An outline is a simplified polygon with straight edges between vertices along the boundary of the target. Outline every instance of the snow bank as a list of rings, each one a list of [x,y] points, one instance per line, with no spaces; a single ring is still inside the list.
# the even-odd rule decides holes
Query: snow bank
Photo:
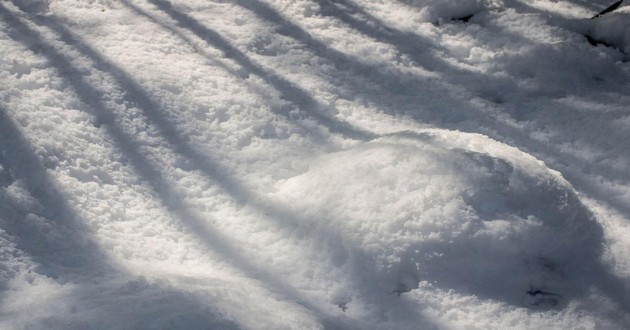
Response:
[[[364,276],[363,291],[372,286],[382,294],[394,292],[401,293],[417,288],[422,280],[441,287],[522,306],[544,305],[548,307],[566,303],[586,290],[582,283],[587,280],[592,269],[596,269],[602,236],[601,230],[564,180],[533,159],[529,160],[516,150],[507,151],[507,157],[498,157],[446,145],[430,135],[410,134],[379,139],[348,150],[321,157],[306,173],[288,180],[280,187],[276,197],[310,218],[315,226],[329,227],[347,239],[346,245],[365,251],[374,268],[363,265],[363,271],[375,271],[371,276]],[[492,142],[477,136],[468,136],[471,145]],[[345,265],[357,263],[350,256]],[[368,283],[373,275],[380,283]],[[523,159],[515,163],[508,158]]]

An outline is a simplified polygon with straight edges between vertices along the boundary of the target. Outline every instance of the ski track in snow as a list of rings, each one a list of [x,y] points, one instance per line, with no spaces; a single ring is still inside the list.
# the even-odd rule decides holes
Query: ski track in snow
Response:
[[[630,7],[626,5],[594,20],[588,19],[611,4],[606,1],[474,0],[405,0],[397,1],[337,0],[239,0],[229,1],[171,0],[17,0],[0,2],[0,324],[1,329],[343,329],[560,328],[617,329],[630,327],[630,143],[630,65]]]

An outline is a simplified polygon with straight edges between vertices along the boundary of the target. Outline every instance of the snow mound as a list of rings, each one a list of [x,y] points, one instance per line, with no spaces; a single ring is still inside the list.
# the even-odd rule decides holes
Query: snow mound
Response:
[[[630,6],[626,6],[620,8],[615,11],[594,19],[592,29],[590,36],[594,39],[598,41],[617,48],[627,54],[630,52]]]
[[[601,253],[601,230],[568,184],[558,175],[550,171],[541,163],[515,149],[486,146],[491,140],[469,133],[462,141],[469,139],[470,148],[464,149],[428,134],[406,134],[378,139],[355,148],[322,157],[305,173],[284,182],[277,193],[280,198],[312,220],[315,226],[329,227],[345,238],[348,250],[364,251],[370,262],[348,261],[346,265],[363,264],[355,273],[364,274],[362,286],[380,289],[382,294],[394,292],[400,294],[418,287],[419,282],[425,281],[441,287],[521,306],[553,306],[566,303],[571,297],[585,292],[581,284]],[[366,275],[369,266],[374,274]]]

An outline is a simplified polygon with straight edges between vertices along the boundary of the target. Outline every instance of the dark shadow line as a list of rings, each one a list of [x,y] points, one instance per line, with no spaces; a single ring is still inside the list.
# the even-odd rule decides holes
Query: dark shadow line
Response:
[[[124,97],[129,103],[137,105],[147,117],[147,119],[159,129],[163,138],[168,142],[175,152],[192,161],[193,168],[198,170],[234,199],[237,204],[241,206],[249,205],[265,213],[274,215],[273,220],[285,219],[282,224],[296,229],[300,223],[307,223],[301,217],[291,212],[281,209],[278,205],[255,194],[220,164],[210,159],[189,145],[185,138],[178,132],[176,128],[161,112],[159,107],[137,82],[136,82],[123,70],[107,60],[74,35],[58,22],[49,17],[38,21],[63,37],[63,41],[79,50],[82,54],[94,62],[99,70],[110,73],[121,88],[129,92]],[[79,71],[67,73],[67,77],[78,77],[79,82],[75,84],[77,88],[81,88],[86,90],[80,90],[82,95],[91,95],[86,99],[85,103],[91,102],[92,108],[99,109],[101,113],[107,113],[107,122],[100,121],[105,124],[114,125],[114,115],[101,104],[94,104],[100,97],[101,93],[83,82]],[[161,183],[156,191],[160,191],[168,185],[164,179],[154,181]],[[154,178],[159,176],[158,172],[145,175],[147,177]],[[127,134],[121,131],[115,136],[122,136]],[[329,237],[339,237],[331,231]],[[128,151],[131,155],[139,153],[136,151]],[[138,164],[144,161],[137,160]],[[138,149],[137,145],[134,149]]]
[[[297,41],[316,55],[324,59],[328,59],[330,64],[338,71],[343,71],[352,73],[358,77],[356,84],[364,83],[366,81],[374,82],[377,81],[379,86],[387,85],[401,93],[410,93],[415,90],[408,82],[402,80],[413,80],[412,76],[403,77],[385,72],[377,65],[366,63],[355,57],[334,49],[330,47],[321,41],[315,38],[301,27],[287,19],[267,4],[257,0],[233,0],[233,3],[251,12],[258,17],[276,26],[275,32],[293,39]],[[379,98],[378,90],[375,90],[376,93],[375,98]]]
[[[315,39],[309,34],[298,26],[283,17],[267,5],[255,0],[248,1],[244,0],[235,0],[238,5],[251,11],[257,15],[279,26],[276,31],[281,34],[294,38],[313,50],[318,54],[330,59],[337,60],[346,66],[348,63],[350,68],[367,68],[360,63],[353,63],[352,59],[344,54],[335,51]],[[408,38],[418,39],[419,36],[409,33],[403,33],[388,27],[372,16],[366,13],[360,8],[349,1],[339,0],[335,0],[336,3],[343,3],[345,6],[354,10],[358,13],[367,17],[368,25],[363,24],[350,15],[337,11],[342,19],[352,27],[382,42],[393,44],[403,52],[415,59],[414,60],[420,64],[427,63],[426,59],[422,60],[417,50],[423,48],[416,45],[409,45],[404,41]],[[455,70],[463,73],[472,76],[476,74],[461,70]],[[448,64],[444,63],[437,68],[445,68]],[[148,0],[153,3],[162,2],[159,0]],[[506,126],[502,130],[507,132],[510,128]],[[611,275],[608,274],[609,280],[612,281]],[[338,9],[332,4],[335,8],[327,7],[330,9]],[[435,70],[435,66],[430,68]]]
[[[426,52],[416,52],[422,46],[413,46],[420,43],[418,35],[399,31],[391,28],[377,18],[366,12],[352,1],[348,0],[317,0],[322,9],[322,14],[336,18],[345,23],[352,28],[381,42],[394,45],[401,51],[410,56],[419,64],[427,61],[422,58]],[[549,156],[543,158],[548,159],[559,153],[566,159],[573,163],[587,164],[574,156],[548,146],[530,140],[524,132],[516,132],[512,129],[496,121],[494,127],[501,126],[498,132],[490,135],[503,141],[512,138],[520,136],[520,141],[529,141],[525,143],[519,143],[520,147],[527,147],[535,153]],[[616,197],[610,200],[609,196],[602,200],[608,200],[610,205],[630,217],[630,205]],[[581,184],[583,180],[578,180],[579,174],[571,174],[572,181],[582,190],[594,196],[602,196],[603,192],[598,189],[589,188],[588,185]],[[617,177],[622,173],[609,167],[599,174],[609,178],[611,173],[617,173]],[[542,13],[541,11],[521,3],[517,8],[524,11]],[[458,75],[466,75],[475,79],[476,74],[462,70],[457,70]],[[356,14],[362,16],[365,21],[359,20],[351,14]],[[342,6],[352,13],[349,14],[338,7]],[[273,16],[280,20],[279,13]],[[247,1],[236,0],[242,2],[249,2]],[[446,67],[445,63],[442,67]]]
[[[46,42],[41,36],[14,17],[0,5],[0,14],[10,21],[18,33],[14,33],[12,37],[21,42],[32,51],[45,57],[61,74],[77,93],[78,98],[92,111],[85,110],[99,117],[99,126],[113,139],[114,145],[118,147],[140,177],[157,195],[169,212],[185,224],[193,234],[197,235],[210,251],[214,251],[223,257],[223,262],[234,267],[248,277],[259,281],[273,292],[286,297],[291,301],[301,305],[310,311],[314,312],[320,321],[331,326],[347,326],[347,320],[329,315],[322,309],[312,304],[297,290],[288,284],[283,283],[272,273],[251,263],[239,250],[221,234],[209,229],[205,220],[188,211],[180,195],[173,190],[163,176],[139,150],[139,145],[133,137],[123,131],[115,122],[115,115],[102,103],[99,91],[84,80],[82,73],[73,66],[71,61]],[[60,27],[50,16],[44,19],[37,19],[43,24],[50,24],[53,30]],[[87,45],[79,43],[76,39],[72,37],[70,44],[83,51],[90,50]],[[122,74],[122,70],[118,69],[109,64],[114,73]],[[130,86],[131,82],[127,81],[125,85]]]
[[[77,302],[90,304],[107,302],[102,308],[120,314],[120,303],[163,304],[163,299],[172,299],[175,306],[186,305],[190,306],[182,313],[177,313],[178,320],[192,320],[196,322],[204,322],[225,329],[238,329],[235,323],[225,319],[209,307],[205,309],[198,306],[199,302],[191,297],[172,288],[163,288],[159,285],[150,284],[151,295],[140,296],[136,298],[114,297],[110,296],[111,292],[100,292],[88,287],[96,284],[99,278],[106,282],[112,279],[135,280],[135,277],[120,268],[116,264],[94,241],[87,225],[68,203],[63,194],[49,175],[27,139],[2,106],[0,106],[0,159],[12,178],[24,182],[29,192],[41,206],[41,210],[24,210],[46,217],[54,227],[43,232],[38,228],[29,227],[26,222],[14,222],[21,219],[5,219],[3,229],[12,237],[16,238],[16,248],[26,253],[37,265],[34,271],[62,283],[72,282],[75,286]],[[77,70],[69,69],[65,71],[56,64],[63,63],[61,55],[55,52],[49,52],[52,48],[44,42],[38,34],[19,21],[4,5],[0,4],[0,17],[13,29],[7,34],[36,54],[42,55],[61,73],[75,73],[81,75]],[[73,326],[75,319],[71,316],[61,320],[69,327]],[[97,315],[96,318],[109,318],[114,314]],[[76,320],[78,326],[85,326],[85,320]],[[143,323],[142,316],[137,323]],[[86,97],[97,96],[93,93]],[[21,217],[27,214],[16,214]],[[44,294],[43,299],[49,299]]]
[[[182,27],[194,33],[200,38],[223,52],[225,56],[234,60],[245,69],[251,73],[260,77],[267,83],[280,92],[283,98],[297,106],[304,114],[313,119],[333,133],[339,134],[351,138],[361,140],[368,140],[373,138],[374,134],[354,127],[348,123],[331,117],[321,112],[326,109],[303,89],[274,73],[253,62],[249,57],[230,44],[230,42],[224,38],[218,33],[204,26],[191,16],[178,11],[173,8],[170,2],[159,0],[147,0],[168,15]],[[281,114],[290,118],[290,114],[284,110]]]
[[[12,178],[24,182],[29,192],[42,206],[41,210],[17,210],[15,218],[1,219],[2,229],[15,240],[17,249],[26,253],[36,264],[34,271],[63,284],[71,281],[76,292],[73,296],[78,304],[85,303],[89,306],[99,303],[97,308],[108,311],[103,315],[97,315],[95,321],[101,318],[107,321],[98,321],[102,325],[107,324],[114,312],[121,315],[120,303],[132,306],[139,303],[144,305],[153,304],[163,305],[165,310],[176,310],[185,304],[187,308],[176,315],[179,320],[205,323],[221,329],[239,329],[235,323],[224,318],[210,306],[201,307],[198,300],[175,289],[154,284],[142,283],[148,285],[142,289],[151,293],[134,297],[128,296],[120,297],[111,295],[111,291],[102,292],[94,288],[113,279],[115,284],[118,280],[137,281],[135,277],[116,265],[94,241],[90,232],[86,225],[63,197],[32,148],[30,143],[2,106],[0,108],[0,164],[5,166]],[[44,232],[38,227],[30,226],[23,218],[30,212],[43,216],[52,223],[52,229],[46,228]],[[59,316],[65,327],[84,327],[86,321],[72,316]],[[135,318],[137,326],[147,322],[143,318],[156,316],[154,310],[139,310],[139,317]],[[0,3],[0,18],[6,19],[12,26],[16,27],[14,18],[6,15],[5,9]],[[2,284],[0,282],[0,301],[4,299]],[[163,303],[165,299],[172,300],[172,307]],[[125,319],[126,326],[136,326],[130,324],[131,319]],[[0,207],[11,207],[10,202]],[[36,321],[38,317],[31,317],[31,322]],[[19,32],[23,32],[20,25],[17,25]],[[46,321],[47,326],[56,324]],[[41,298],[50,299],[44,294]],[[77,311],[82,312],[80,306]]]
[[[422,95],[419,91],[428,88],[448,96],[451,91],[428,80],[424,81],[414,76],[406,74],[397,75],[381,70],[373,65],[362,62],[334,49],[315,39],[307,32],[284,17],[268,5],[258,0],[233,0],[236,4],[278,27],[276,31],[297,41],[306,46],[317,55],[330,61],[340,69],[352,73],[351,78],[356,80],[355,86],[367,81],[375,83],[376,89],[368,91],[351,86],[355,91],[386,113],[409,116],[416,121],[437,127],[483,133],[498,139],[503,136],[495,132],[497,125],[502,132],[510,132],[512,128],[495,120],[467,102],[450,96],[447,99],[454,103],[441,104],[436,108],[430,95]],[[324,14],[331,16],[339,15],[338,20],[381,42],[399,47],[401,52],[405,52],[420,65],[445,62],[431,54],[433,61],[424,59],[424,55],[430,53],[426,50],[435,48],[428,42],[419,41],[421,37],[411,33],[403,33],[389,27],[376,18],[366,13],[359,7],[347,1],[342,2],[356,12],[366,16],[369,24],[360,21],[345,13],[333,4],[324,0],[318,0]],[[391,98],[404,98],[406,102],[391,102]],[[448,67],[452,71],[449,64],[445,63],[431,69]],[[413,39],[412,45],[408,45],[404,40],[408,37]],[[391,95],[383,95],[383,90],[393,91]],[[405,107],[412,107],[411,111],[403,111]],[[419,112],[419,108],[425,110]]]
[[[362,64],[351,64],[352,60],[343,53],[338,53],[314,38],[309,34],[298,26],[283,17],[267,5],[255,0],[236,0],[236,4],[257,14],[279,27],[278,32],[296,39],[307,46],[313,47],[317,54],[321,56],[325,56],[335,62],[339,60],[346,69],[359,66],[365,69]],[[485,132],[491,136],[502,140],[513,138],[519,136],[521,141],[530,141],[524,145],[522,143],[519,147],[529,147],[525,149],[536,150],[539,155],[541,150],[546,150],[546,154],[553,155],[559,152],[553,148],[530,140],[524,132],[517,132],[512,128],[493,120],[495,127],[499,126],[499,130],[493,134],[490,132]],[[382,28],[370,27],[360,30],[373,31],[369,33],[378,38],[382,38],[381,42],[390,42],[393,40],[402,43],[407,34],[397,35],[398,32],[388,27],[372,16],[368,16],[368,21],[373,25],[382,26]],[[623,201],[616,201],[611,205],[626,215],[630,214],[630,206],[624,205]],[[335,2],[343,3],[348,7],[363,15],[370,15],[349,1],[343,0],[335,0]],[[587,191],[595,196],[602,196],[598,192],[583,185],[579,185],[580,190]],[[230,49],[246,58],[244,54],[234,48],[225,40],[221,39],[226,46]],[[197,30],[203,32],[205,28],[197,21],[193,21],[196,28],[193,32],[198,33]],[[352,20],[354,26],[362,24],[347,14],[344,18]],[[581,162],[567,153],[563,156],[568,157],[573,161]],[[160,0],[149,0],[150,2],[163,4],[170,7]],[[187,15],[182,14],[177,17],[184,20],[189,18]],[[447,128],[451,128],[447,125],[441,125]],[[418,36],[413,35],[413,38],[418,38]],[[340,13],[338,9],[334,12]],[[335,6],[332,3],[328,6]],[[410,49],[406,49],[411,53]]]
[[[593,25],[590,21],[598,17],[569,18],[554,13],[517,0],[505,0],[505,4],[510,6],[523,12],[538,14],[545,22],[551,26],[565,28],[569,31],[580,34],[584,37],[584,42],[588,42],[592,46],[596,47],[601,46],[617,50],[624,58],[623,62],[627,62],[629,54],[622,49],[621,45],[617,44],[612,44],[605,41],[597,40],[591,35],[592,31],[591,30]],[[586,20],[589,24],[580,24],[580,22],[585,22]],[[620,76],[619,80],[624,80]],[[592,10],[594,8],[588,8]]]
[[[396,45],[411,56],[419,60],[418,55],[413,52],[413,47],[406,45],[405,38],[409,37],[414,39],[421,38],[414,34],[399,32],[389,27],[378,19],[369,14],[352,2],[347,0],[318,0],[323,6],[323,12],[329,15],[336,14],[344,22],[364,33],[382,42]],[[310,46],[318,55],[343,64],[344,70],[352,70],[360,76],[365,76],[365,71],[369,66],[359,63],[352,64],[352,59],[344,54],[331,49],[321,42],[316,40],[300,27],[285,18],[267,5],[257,0],[235,0],[236,4],[250,11],[278,27],[277,32],[295,39],[305,45]],[[525,132],[519,131],[492,118],[487,118],[482,114],[470,107],[466,107],[482,117],[476,121],[483,126],[476,125],[464,131],[480,132],[500,141],[507,141],[509,145],[514,145],[535,155],[542,155],[544,159],[554,158],[558,154],[562,154],[563,158],[575,163],[586,164],[572,155],[530,139]],[[609,205],[627,217],[630,217],[630,205],[619,198],[608,199],[609,194],[605,194],[597,188],[593,189],[579,181],[571,180],[580,191],[584,191],[601,200],[609,201]],[[362,22],[347,14],[338,8],[331,1],[339,3],[359,14],[365,16],[368,23]],[[383,105],[379,108],[388,108],[380,98],[380,93],[368,93],[367,96],[372,98],[376,104]],[[432,122],[440,127],[448,129],[462,129],[462,125]],[[412,118],[419,121],[426,121],[428,115],[413,113]],[[616,171],[605,171],[605,173],[599,173],[605,177]],[[580,176],[578,172],[569,176],[574,179]],[[471,114],[461,114],[465,118],[469,118]],[[419,82],[414,80],[415,86],[421,86]],[[475,75],[468,71],[462,74]],[[555,164],[554,168],[558,168],[559,164]],[[519,143],[515,141],[526,141]]]
[[[481,98],[493,101],[492,90],[497,89],[518,96],[520,88],[516,84],[513,78],[507,79],[494,77],[455,67],[446,61],[424,50],[425,48],[434,49],[438,48],[429,41],[415,33],[400,31],[391,27],[387,24],[367,12],[351,0],[317,0],[322,10],[322,15],[334,18],[359,32],[383,43],[392,45],[401,52],[409,56],[418,65],[430,66],[443,72],[451,72],[445,78],[449,83],[455,86],[460,86]],[[513,7],[521,11],[540,14],[544,18],[543,12],[520,2],[511,2]],[[536,95],[544,95],[544,91],[532,91]],[[525,39],[519,35],[513,34],[514,38]],[[464,85],[462,81],[473,82]],[[614,79],[623,80],[618,77]],[[609,92],[607,89],[602,91]],[[617,87],[622,91],[621,87]]]
[[[380,42],[393,45],[400,51],[412,57],[417,64],[428,70],[435,71],[435,64],[422,60],[424,56],[433,56],[429,54],[431,50],[435,50],[438,48],[428,40],[414,33],[400,31],[389,26],[363,9],[352,1],[336,0],[315,0],[320,6],[322,15],[334,18],[346,24],[353,29]],[[360,19],[352,15],[360,16]]]
[[[42,228],[32,227],[25,221],[13,222],[11,218],[6,220],[8,227],[3,228],[10,235],[17,238],[17,248],[25,252],[41,266],[38,270],[41,274],[55,279],[69,273],[79,275],[99,276],[114,272],[115,268],[108,262],[110,258],[104,254],[92,240],[89,229],[80,220],[78,215],[67,202],[48,174],[21,131],[7,114],[5,109],[0,106],[0,150],[5,161],[11,176],[16,180],[22,180],[30,193],[42,206],[42,210],[16,210],[20,217],[24,217],[31,212],[36,215],[40,215],[52,222],[53,232],[41,232]],[[8,17],[0,4],[0,15],[10,24],[14,23],[12,17]],[[53,242],[50,236],[54,234],[60,235],[59,239],[63,238],[63,242]]]
[[[221,187],[240,203],[249,205],[269,216],[269,221],[280,223],[285,227],[291,227],[291,231],[299,228],[307,234],[317,231],[321,236],[330,238],[334,241],[348,243],[339,234],[321,224],[309,224],[311,221],[291,211],[285,209],[273,202],[265,199],[264,197],[258,196],[249,191],[236,179],[232,177],[224,170],[215,170],[215,172],[211,172],[206,169],[211,168],[218,168],[220,164],[212,164],[196,151],[188,147],[184,147],[185,149],[176,150],[177,152],[199,164],[204,164],[198,169],[202,172],[209,178],[216,181],[217,177],[230,178],[227,184],[223,183]],[[355,259],[362,260],[364,264],[368,264],[372,262],[362,251],[355,246],[351,246],[344,244]],[[153,17],[134,5],[123,1],[129,7],[137,13],[163,26],[164,24],[156,21]],[[129,97],[142,95],[142,97],[148,100],[149,96],[144,94],[139,85]],[[115,75],[117,79],[121,78],[125,81],[132,81],[132,79],[122,72],[117,71]],[[358,282],[365,282],[366,285],[370,285],[370,279],[365,279],[361,280],[357,279]],[[181,142],[170,141],[176,147],[181,146]],[[113,65],[108,64],[103,68],[107,71],[114,72],[108,67]],[[365,272],[360,269],[355,269],[356,274],[361,274]],[[159,128],[166,124],[172,125],[162,121],[158,125]],[[86,54],[92,58],[97,54]],[[135,102],[139,104],[148,102]],[[232,189],[232,187],[240,187],[237,189]],[[95,59],[97,63],[102,61]],[[120,77],[121,73],[126,76]],[[150,111],[148,108],[143,110]]]
[[[123,97],[132,104],[142,109],[147,119],[159,129],[163,138],[170,144],[174,151],[194,161],[198,169],[210,177],[224,190],[236,197],[237,201],[247,200],[252,198],[251,194],[245,186],[231,175],[228,170],[208,157],[204,156],[189,145],[188,139],[180,134],[176,128],[161,110],[161,106],[154,102],[145,90],[123,70],[104,57],[89,46],[52,17],[37,17],[36,22],[47,27],[58,34],[64,43],[72,46],[95,63],[95,68],[103,72],[110,73],[122,90],[127,91]],[[80,95],[88,95],[85,102],[89,104],[101,99],[101,92],[84,84],[77,69],[66,76],[81,80],[75,84],[79,89]],[[93,105],[93,109],[102,109],[97,112],[98,119],[95,125],[108,124],[114,124],[114,114],[103,105]],[[51,53],[55,57],[62,57],[57,53]],[[149,175],[155,177],[156,173]],[[124,134],[121,130],[120,134]]]
[[[424,88],[431,87],[434,91],[443,95],[452,95],[452,91],[436,83],[430,78],[422,79],[413,74],[383,68],[382,65],[367,63],[360,59],[334,49],[314,38],[302,28],[284,17],[269,5],[257,0],[234,0],[234,3],[273,25],[277,27],[275,31],[280,34],[291,38],[302,44],[318,56],[329,61],[337,70],[351,73],[341,81],[337,79],[337,83],[349,89],[388,113],[414,115],[416,120],[429,124],[446,125],[463,121],[470,118],[470,113],[475,112],[480,116],[484,116],[464,101],[450,96],[449,101],[458,104],[445,110],[443,105],[436,109],[430,96],[417,93]],[[423,108],[428,110],[421,114],[407,113],[400,108],[401,102],[390,102],[393,97],[414,98],[413,109]],[[391,44],[390,36],[394,30],[387,27],[377,29],[373,27],[369,30],[374,32],[379,42]],[[443,60],[436,58],[434,62],[424,60],[416,64],[430,71],[434,70],[433,64]],[[419,54],[429,53],[425,50],[432,47],[426,42],[422,47],[418,46]],[[448,122],[444,123],[444,111],[448,112]],[[370,36],[368,31],[357,30],[365,35]],[[383,90],[389,91],[392,95],[384,95]],[[325,10],[327,4],[323,4]]]
[[[145,18],[149,21],[159,26],[179,38],[201,55],[211,62],[214,65],[219,66],[223,70],[232,75],[241,79],[245,79],[249,76],[247,73],[239,72],[231,68],[220,61],[214,58],[204,49],[196,44],[192,39],[170,25],[160,21],[154,16],[146,12],[134,4],[126,0],[121,0],[120,3],[132,10],[136,14]]]
[[[443,59],[432,54],[440,48],[429,40],[415,33],[397,30],[367,12],[352,1],[346,0],[316,0],[322,9],[322,15],[333,18],[345,24],[353,29],[382,43],[394,46],[398,51],[412,59],[415,64],[427,70],[434,72],[441,72],[448,71],[459,78],[455,80],[445,76],[448,82],[456,86],[463,86],[460,78],[465,77],[471,81],[480,81],[489,80],[486,76],[454,66]],[[502,89],[514,90],[518,88],[513,81],[501,80],[500,82]],[[481,97],[485,96],[478,90],[471,90]]]
[[[367,257],[363,251],[351,245],[332,229],[321,223],[314,223],[294,212],[283,209],[275,203],[254,194],[228,172],[220,169],[220,165],[214,163],[187,145],[183,138],[176,138],[179,134],[173,125],[159,113],[159,109],[142,88],[121,69],[104,59],[60,24],[48,17],[45,22],[40,22],[62,36],[65,42],[77,48],[87,57],[94,61],[101,71],[112,73],[117,83],[130,92],[124,97],[132,103],[139,105],[149,118],[162,132],[170,132],[163,136],[179,154],[192,160],[203,174],[215,182],[219,181],[220,187],[233,197],[240,205],[248,205],[268,215],[268,220],[282,224],[290,232],[297,230],[306,235],[326,237],[328,241],[342,242],[352,257],[350,263],[356,283],[366,286],[374,285],[375,280],[368,275],[372,273],[364,270],[375,262]],[[143,173],[144,181],[160,183],[153,187],[155,191],[162,192],[161,198],[167,201],[165,203],[171,211],[180,216],[186,225],[207,244],[210,249],[219,250],[216,246],[224,247],[231,244],[228,242],[222,242],[223,238],[211,232],[203,225],[203,221],[181,207],[176,200],[181,200],[181,196],[173,197],[175,193],[168,187],[164,179],[159,177],[159,173]],[[239,265],[250,274],[263,273],[263,276],[250,276],[255,278],[269,279],[276,289],[283,286],[272,280],[274,276],[268,272],[247,264],[242,256],[232,257],[239,261]],[[294,299],[310,309],[322,313],[322,309],[305,302],[301,297],[299,292],[292,288],[285,288],[285,291],[291,289],[290,295],[300,298]],[[103,105],[95,104],[93,108],[106,110]],[[125,154],[132,155],[138,152],[125,149]],[[240,253],[232,245],[232,254]],[[135,168],[147,167],[151,165],[136,165]],[[136,160],[131,163],[142,163],[147,161]],[[129,137],[116,139],[119,140],[132,139]],[[334,322],[323,318],[322,322]],[[335,319],[339,322],[347,322],[342,319]],[[125,134],[121,131],[115,135]]]

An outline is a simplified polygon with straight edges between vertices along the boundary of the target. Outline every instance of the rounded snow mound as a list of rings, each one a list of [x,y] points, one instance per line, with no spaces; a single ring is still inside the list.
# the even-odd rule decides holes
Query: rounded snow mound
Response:
[[[630,6],[624,6],[612,12],[594,19],[590,35],[593,39],[611,46],[618,48],[626,54],[630,54]]]
[[[479,135],[451,132],[457,136],[444,138],[436,134],[406,134],[380,138],[351,149],[327,155],[316,161],[307,172],[284,182],[277,193],[280,198],[311,221],[310,225],[321,226],[339,233],[344,240],[345,252],[351,256],[345,264],[364,290],[380,290],[381,294],[401,293],[418,288],[420,281],[427,281],[436,286],[519,305],[556,306],[583,292],[590,268],[596,264],[601,253],[602,231],[566,181],[531,156]]]

